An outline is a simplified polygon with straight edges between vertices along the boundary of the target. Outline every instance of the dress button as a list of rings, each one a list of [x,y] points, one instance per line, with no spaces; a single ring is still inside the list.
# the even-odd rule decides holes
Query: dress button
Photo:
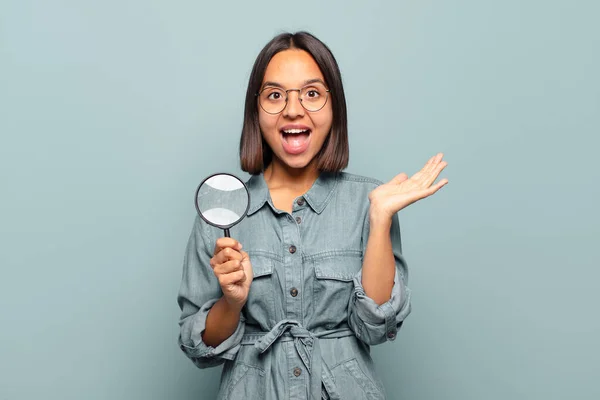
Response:
[[[296,297],[298,294],[298,290],[296,288],[292,288],[290,291],[290,295],[293,297]]]
[[[297,224],[300,224],[302,220],[303,219],[299,216],[297,216],[295,220],[296,220]]]
[[[297,205],[302,206],[306,203],[305,202],[304,198],[300,197],[302,198],[297,199]]]
[[[298,377],[299,376],[301,375],[301,371],[302,372],[300,368],[296,367],[297,368],[294,368],[293,372],[294,376]]]
[[[388,332],[387,336],[389,339],[393,339],[395,337],[395,333],[390,331],[391,332]]]
[[[293,254],[296,252],[296,246],[293,245],[289,247],[289,252]]]

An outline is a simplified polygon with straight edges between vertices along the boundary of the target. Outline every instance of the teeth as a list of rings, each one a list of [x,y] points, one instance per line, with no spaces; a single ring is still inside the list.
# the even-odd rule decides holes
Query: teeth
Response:
[[[286,130],[283,130],[284,133],[289,134],[295,134],[308,132],[308,130],[298,129],[290,129]]]

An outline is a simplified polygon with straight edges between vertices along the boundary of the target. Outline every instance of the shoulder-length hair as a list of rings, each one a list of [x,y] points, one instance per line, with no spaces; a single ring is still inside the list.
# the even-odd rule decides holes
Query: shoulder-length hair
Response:
[[[272,159],[272,151],[263,138],[260,130],[258,114],[258,99],[256,95],[260,90],[266,69],[273,56],[282,51],[290,49],[299,49],[308,52],[316,62],[325,79],[325,83],[330,90],[329,99],[332,105],[332,126],[329,134],[317,156],[317,168],[321,171],[338,172],[347,167],[349,158],[346,103],[341,76],[338,64],[329,48],[325,44],[308,32],[278,34],[261,51],[257,57],[250,76],[246,95],[243,127],[240,142],[240,160],[242,170],[254,175],[261,173],[268,166]]]

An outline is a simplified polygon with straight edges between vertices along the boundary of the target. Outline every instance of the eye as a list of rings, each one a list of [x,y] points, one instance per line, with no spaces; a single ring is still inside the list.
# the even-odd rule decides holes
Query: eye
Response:
[[[274,101],[276,102],[281,101],[285,99],[284,93],[280,90],[275,88],[267,88],[263,93],[262,97],[267,100],[270,101]]]
[[[302,98],[313,101],[318,99],[322,97],[322,93],[325,92],[325,89],[320,87],[317,85],[310,85],[312,86],[304,87],[302,90]]]

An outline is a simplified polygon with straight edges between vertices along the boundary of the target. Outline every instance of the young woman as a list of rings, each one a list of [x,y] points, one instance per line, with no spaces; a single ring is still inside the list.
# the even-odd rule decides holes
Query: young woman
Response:
[[[343,172],[349,158],[345,96],[337,62],[327,46],[309,33],[281,34],[270,41],[258,55],[249,80],[240,148],[241,168],[254,175],[246,182],[252,198],[247,217],[230,231],[232,238],[222,238],[222,232],[197,217],[188,243],[178,301],[181,311],[179,346],[200,369],[224,364],[218,399],[385,399],[385,392],[370,356],[370,346],[395,339],[398,330],[410,311],[410,292],[407,286],[407,266],[402,255],[398,211],[420,199],[430,196],[447,183],[446,179],[433,184],[446,164],[440,153],[432,157],[420,171],[409,178],[403,172],[386,184],[376,180]]]

